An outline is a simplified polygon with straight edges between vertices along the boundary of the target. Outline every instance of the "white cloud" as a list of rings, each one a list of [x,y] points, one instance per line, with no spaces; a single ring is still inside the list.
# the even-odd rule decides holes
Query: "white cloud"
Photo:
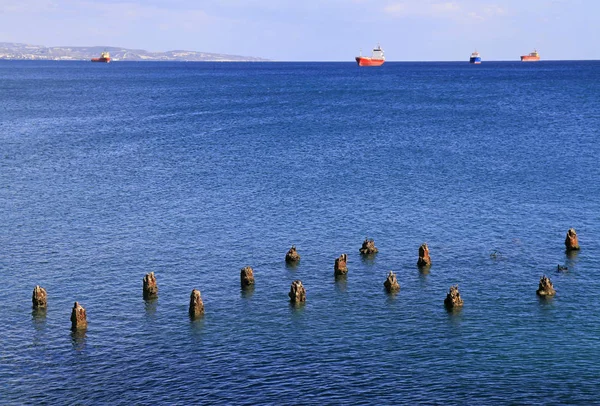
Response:
[[[454,2],[448,2],[444,3],[439,3],[433,4],[430,6],[430,10],[435,13],[439,14],[440,13],[450,13],[454,12],[459,11],[461,7],[456,3]]]
[[[387,4],[383,9],[385,13],[394,16],[406,16],[410,15],[415,16],[441,16],[451,14],[460,11],[461,7],[457,2],[437,2],[421,1],[417,2],[413,1],[414,2],[399,2]]]
[[[480,2],[472,0],[462,0],[442,2],[429,0],[423,0],[419,1],[411,0],[407,0],[403,2],[392,2],[384,6],[383,11],[386,15],[393,17],[409,17],[407,16],[437,18],[461,21],[483,21],[491,18],[508,15],[508,13],[506,9],[496,4],[481,4]]]
[[[507,11],[503,8],[497,5],[488,5],[483,8],[484,13],[489,16],[502,16],[507,14]]]
[[[391,4],[387,5],[384,9],[384,13],[385,12],[389,14],[404,14],[407,10],[407,6],[403,3],[393,3],[395,4]]]
[[[57,4],[51,0],[29,0],[25,1],[21,0],[2,0],[0,3],[0,14],[19,13],[42,13],[50,11],[57,8]]]

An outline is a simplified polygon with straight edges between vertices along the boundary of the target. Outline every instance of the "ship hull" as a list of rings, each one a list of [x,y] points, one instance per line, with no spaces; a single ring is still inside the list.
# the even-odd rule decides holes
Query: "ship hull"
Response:
[[[109,63],[111,60],[111,58],[106,58],[100,57],[102,58],[92,58],[91,61],[92,62]]]
[[[481,64],[481,58],[479,57],[471,57],[469,62],[472,64]]]
[[[538,56],[529,56],[525,55],[520,57],[521,58],[521,62],[535,62],[540,60],[540,57]]]
[[[360,57],[360,56],[355,58],[358,65],[359,66],[380,66],[386,61],[383,59],[375,59],[367,57]]]

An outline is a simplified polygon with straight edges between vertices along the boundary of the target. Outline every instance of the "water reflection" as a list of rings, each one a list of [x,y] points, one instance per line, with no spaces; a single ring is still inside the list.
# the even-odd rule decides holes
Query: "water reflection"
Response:
[[[570,251],[566,251],[565,255],[566,257],[566,262],[565,260],[566,265],[570,268],[574,267],[578,261],[579,250],[572,250]]]
[[[462,306],[450,308],[450,307],[445,306],[445,308],[448,319],[449,324],[458,328],[461,324],[463,316],[462,315]]]
[[[193,337],[200,338],[202,335],[205,323],[205,318],[203,315],[196,317],[192,317],[190,314],[190,330]]]
[[[347,274],[343,274],[345,275],[336,275],[335,278],[335,288],[336,292],[341,293],[345,293],[347,290]]]
[[[32,323],[35,330],[33,338],[33,345],[43,344],[43,337],[46,327],[46,317],[47,309],[45,308],[32,309]]]
[[[297,261],[293,262],[287,262],[285,263],[285,267],[287,270],[294,271],[298,268],[299,262]]]
[[[79,329],[75,330],[71,330],[71,338],[73,349],[76,351],[81,351],[85,349],[86,341],[86,334],[87,330],[85,329]]]
[[[251,285],[241,288],[241,297],[245,299],[251,299],[254,293],[255,287],[254,285]]]
[[[536,295],[538,299],[538,303],[540,306],[540,308],[545,309],[553,307],[554,303],[554,299],[555,295],[543,295],[545,296]]]
[[[294,302],[290,301],[289,304],[289,308],[293,316],[294,315],[299,315],[303,314],[305,307],[306,302]]]
[[[361,254],[361,262],[365,265],[369,267],[371,267],[374,265],[376,254]]]
[[[156,315],[158,298],[154,298],[152,299],[144,300],[145,311],[148,318],[154,318]]]
[[[46,319],[47,309],[45,308],[40,308],[36,309],[32,309],[32,320],[34,327],[37,331],[41,331],[45,329],[46,323]]]
[[[431,265],[427,265],[425,266],[418,266],[420,276],[423,277],[427,276],[430,272]]]
[[[400,289],[389,292],[384,287],[384,291],[386,294],[386,304],[393,304],[396,300],[397,297],[400,292]]]

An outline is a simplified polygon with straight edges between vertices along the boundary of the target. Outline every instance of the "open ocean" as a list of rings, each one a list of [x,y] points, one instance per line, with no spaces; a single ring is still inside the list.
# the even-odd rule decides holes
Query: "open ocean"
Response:
[[[600,61],[444,63],[387,63],[380,68],[358,68],[355,63],[116,63],[0,61],[0,404],[308,404],[600,404]],[[87,309],[88,327],[85,334],[71,334],[70,313],[75,300]],[[207,313],[193,322],[187,316],[191,289],[200,289]],[[465,304],[459,312],[447,312],[442,302],[452,284],[458,284]],[[159,299],[146,303],[142,297],[142,277],[155,271],[159,289]],[[292,308],[287,294],[294,279],[301,279],[307,291],[306,305]],[[32,313],[31,294],[37,284],[48,290],[48,312]],[[433,265],[427,274],[416,268],[419,245],[428,242]],[[257,285],[249,292],[240,291],[240,268],[252,265]],[[549,275],[557,292],[553,299],[536,297],[539,279]],[[581,251],[567,257],[564,238],[571,226],[577,230]],[[334,259],[348,253],[348,278],[336,281],[333,274]],[[386,295],[382,284],[391,269],[402,287],[398,295]],[[368,260],[358,252],[365,237],[373,238],[380,253]],[[284,255],[295,244],[302,258],[297,268],[285,266]]]

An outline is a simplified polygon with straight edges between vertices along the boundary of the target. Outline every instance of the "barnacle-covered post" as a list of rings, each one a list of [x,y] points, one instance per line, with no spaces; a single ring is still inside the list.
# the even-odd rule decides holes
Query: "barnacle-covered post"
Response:
[[[458,285],[454,285],[450,287],[450,288],[446,298],[445,297],[444,303],[446,307],[446,308],[451,309],[458,308],[463,306],[463,301],[461,297],[458,289]]]
[[[306,291],[300,280],[296,280],[292,282],[289,294],[290,299],[291,303],[296,304],[304,303],[306,300]]]
[[[72,311],[70,321],[71,319],[71,330],[73,331],[82,330],[87,328],[87,321],[86,310],[77,302],[75,302]]]
[[[189,314],[190,318],[195,319],[203,315],[204,313],[204,305],[202,300],[200,291],[196,289],[193,289],[190,295],[189,310]]]
[[[418,260],[417,265],[422,268],[425,267],[429,267],[431,264],[431,260],[429,254],[429,250],[427,244],[428,243],[423,243],[419,248],[419,256]]]
[[[567,233],[565,240],[565,246],[567,251],[575,251],[580,249],[577,236],[575,229],[571,228],[570,228]]]
[[[347,266],[347,254],[343,254],[339,256],[341,257],[336,258],[334,266],[334,272],[335,276],[337,276],[346,275],[348,271]]]
[[[144,276],[143,281],[143,298],[146,300],[155,299],[158,295],[158,289],[154,272],[150,272]]]
[[[245,266],[247,267],[242,268],[240,273],[241,285],[242,289],[245,289],[254,285],[255,281],[254,279],[253,270],[250,266]]]
[[[32,296],[32,305],[33,309],[43,309],[47,307],[47,294],[46,290],[38,285],[36,285],[33,291]]]
[[[384,286],[387,292],[390,293],[396,292],[400,290],[400,286],[397,280],[396,275],[393,271],[389,271],[387,278],[384,283]]]

